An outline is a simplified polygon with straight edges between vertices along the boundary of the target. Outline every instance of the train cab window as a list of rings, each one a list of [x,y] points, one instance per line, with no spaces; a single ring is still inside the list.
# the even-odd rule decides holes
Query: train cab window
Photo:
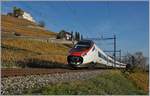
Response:
[[[82,45],[78,44],[74,46],[73,50],[80,51],[85,50],[90,48],[90,46],[86,45]]]
[[[95,45],[94,48],[91,50],[94,51],[95,49]]]
[[[85,45],[76,45],[75,48],[78,49],[87,49],[91,46]]]
[[[101,53],[99,52],[98,51],[98,56],[101,57]]]

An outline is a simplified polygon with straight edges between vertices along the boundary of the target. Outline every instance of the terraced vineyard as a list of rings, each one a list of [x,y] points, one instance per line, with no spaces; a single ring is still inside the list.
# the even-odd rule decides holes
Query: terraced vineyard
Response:
[[[50,37],[48,38],[52,37],[55,37],[56,35],[57,34],[51,31],[49,31],[45,29],[38,26],[37,25],[37,24],[24,19],[19,19],[11,16],[1,15],[1,18],[2,22],[1,20],[2,25],[1,23],[2,38],[5,36],[13,36],[14,34],[18,34],[22,36],[26,36],[39,37]]]
[[[52,43],[48,43],[39,41],[26,40],[18,39],[5,39],[3,40],[2,41],[2,67],[11,67],[16,66],[20,67],[27,66],[23,64],[29,63],[40,64],[58,63],[65,64],[66,62],[66,56],[69,49],[69,47],[65,45],[61,44]],[[40,66],[42,66],[41,64]]]
[[[2,15],[2,42],[2,60],[2,68],[6,68],[19,67],[23,68],[26,67],[44,67],[44,66],[48,67],[52,67],[51,64],[57,63],[62,64],[66,64],[66,56],[70,45],[65,44],[61,44],[46,42],[42,42],[42,39],[40,40],[40,38],[55,38],[56,37],[56,33],[51,31],[49,31],[44,28],[38,26],[38,24],[34,23],[24,19],[20,19],[10,16]],[[38,38],[39,40],[35,40],[29,39],[26,37],[34,38]],[[19,38],[22,36],[23,36],[23,38]]]

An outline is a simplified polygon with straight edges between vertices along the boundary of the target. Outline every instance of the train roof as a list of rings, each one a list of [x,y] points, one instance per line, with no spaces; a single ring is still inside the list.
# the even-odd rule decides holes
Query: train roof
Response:
[[[90,45],[93,45],[95,43],[91,40],[81,40],[76,44],[83,44],[88,45],[86,44]]]

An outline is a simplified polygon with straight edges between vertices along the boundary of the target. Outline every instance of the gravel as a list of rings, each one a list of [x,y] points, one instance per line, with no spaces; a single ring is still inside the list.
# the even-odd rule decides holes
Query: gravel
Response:
[[[25,93],[25,90],[33,88],[36,88],[37,89],[47,85],[50,84],[55,83],[53,84],[60,82],[67,82],[75,80],[83,80],[91,78],[104,72],[106,72],[106,69],[105,71],[99,70],[94,70],[92,71],[76,72],[70,72],[59,74],[59,73],[43,75],[36,75],[24,76],[10,77],[6,77],[1,79],[1,94],[4,95],[20,95]]]

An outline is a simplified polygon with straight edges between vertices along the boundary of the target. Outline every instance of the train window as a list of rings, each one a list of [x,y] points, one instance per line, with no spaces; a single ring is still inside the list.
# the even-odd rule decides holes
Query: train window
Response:
[[[99,52],[98,51],[98,56],[103,59],[106,60],[107,60],[107,59],[104,55]]]
[[[109,60],[110,63],[113,63],[113,61]]]
[[[98,51],[98,56],[101,57],[101,53],[99,52]]]
[[[103,59],[106,60],[108,59],[103,55]]]
[[[92,50],[93,52],[95,50],[95,46]]]
[[[118,63],[116,63],[116,65],[121,65]]]
[[[98,51],[98,56],[103,59],[107,61],[108,59],[108,58],[104,56],[104,55],[99,52]]]

